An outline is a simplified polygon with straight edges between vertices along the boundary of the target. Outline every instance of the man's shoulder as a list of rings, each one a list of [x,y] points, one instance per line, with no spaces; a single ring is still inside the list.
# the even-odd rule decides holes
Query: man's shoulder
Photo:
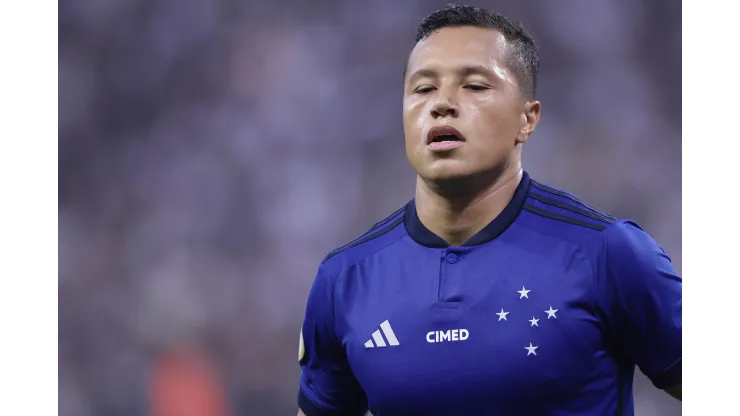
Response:
[[[524,214],[518,223],[530,231],[524,237],[535,236],[531,240],[540,247],[544,244],[559,244],[565,242],[590,258],[595,264],[602,260],[617,264],[646,265],[667,256],[662,247],[637,223],[631,219],[611,216],[596,208],[571,193],[532,180],[524,209]]]
[[[405,205],[375,224],[368,230],[358,237],[346,244],[329,252],[321,262],[321,267],[333,270],[342,269],[358,262],[374,254],[398,240],[406,235],[405,229],[403,225],[406,211],[408,204]]]

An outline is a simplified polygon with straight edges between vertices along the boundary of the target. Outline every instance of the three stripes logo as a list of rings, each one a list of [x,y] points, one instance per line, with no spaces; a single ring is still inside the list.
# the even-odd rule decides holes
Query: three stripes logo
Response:
[[[388,320],[386,320],[380,324],[380,329],[373,332],[372,337],[364,344],[366,348],[382,347],[391,346],[396,346],[400,345],[398,340],[394,333]]]

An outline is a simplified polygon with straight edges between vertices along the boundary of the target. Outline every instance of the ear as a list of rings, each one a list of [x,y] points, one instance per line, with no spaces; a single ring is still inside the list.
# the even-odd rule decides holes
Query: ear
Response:
[[[524,104],[524,108],[521,117],[521,127],[517,135],[516,144],[522,144],[526,142],[531,134],[533,133],[538,123],[540,118],[541,106],[540,102],[535,100],[536,101],[529,101]]]

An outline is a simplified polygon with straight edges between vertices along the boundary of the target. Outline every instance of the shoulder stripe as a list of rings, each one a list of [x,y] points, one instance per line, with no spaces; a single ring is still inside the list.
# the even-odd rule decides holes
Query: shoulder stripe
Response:
[[[547,218],[583,227],[593,229],[599,231],[603,231],[607,226],[603,223],[592,223],[578,218],[572,217],[556,212],[552,212],[529,203],[525,203],[524,210],[528,211],[537,215]]]
[[[374,225],[370,228],[366,234],[388,223],[395,217],[402,212],[407,208],[407,204],[403,206],[396,211],[384,219]]]
[[[615,221],[615,220],[597,211],[590,211],[580,207],[572,205],[556,199],[547,197],[537,193],[530,192],[528,196],[540,202],[560,208],[571,212],[585,216],[597,221],[609,224]]]
[[[566,198],[591,210],[611,220],[612,222],[617,220],[617,219],[601,212],[584,201],[574,196],[562,191],[558,190],[546,185],[540,183],[534,180],[531,181],[532,186],[544,192],[553,194],[561,197]]]
[[[397,227],[401,223],[404,221],[404,216],[400,216],[391,222],[389,226],[383,228],[374,233],[366,233],[365,236],[333,251],[328,254],[322,261],[323,263],[340,253],[354,247],[365,243],[369,241],[379,237],[389,232]]]
[[[381,227],[389,222],[400,213],[406,209],[407,205],[405,205],[384,219],[374,225],[367,231],[357,238],[342,246],[330,252],[324,260],[325,260],[332,256],[337,252],[342,251],[354,244],[355,242],[360,240],[375,230]]]

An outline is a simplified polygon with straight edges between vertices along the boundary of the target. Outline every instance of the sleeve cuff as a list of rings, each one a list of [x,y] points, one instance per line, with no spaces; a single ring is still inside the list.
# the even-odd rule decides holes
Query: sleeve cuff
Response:
[[[364,414],[364,412],[358,412],[334,411],[325,409],[318,406],[305,394],[302,388],[298,391],[298,405],[300,410],[307,416],[360,416]]]
[[[673,364],[666,370],[659,374],[655,375],[649,377],[652,382],[657,388],[662,389],[675,386],[682,383],[682,359],[680,359]]]

